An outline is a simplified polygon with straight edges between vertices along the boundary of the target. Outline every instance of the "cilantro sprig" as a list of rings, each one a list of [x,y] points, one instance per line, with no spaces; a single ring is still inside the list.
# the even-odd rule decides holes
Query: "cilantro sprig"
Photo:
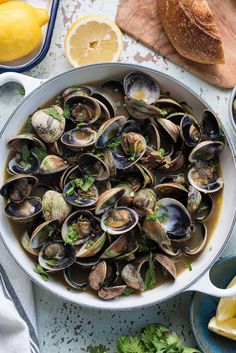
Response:
[[[44,281],[48,281],[49,279],[49,274],[45,271],[41,265],[37,264],[34,269],[33,269],[35,273],[39,274]]]

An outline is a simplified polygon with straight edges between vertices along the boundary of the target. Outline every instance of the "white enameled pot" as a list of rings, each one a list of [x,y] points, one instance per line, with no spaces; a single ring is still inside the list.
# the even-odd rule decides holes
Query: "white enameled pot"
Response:
[[[126,310],[150,305],[162,302],[184,291],[198,291],[220,297],[236,295],[236,286],[225,290],[214,287],[209,278],[209,272],[212,265],[218,258],[229,240],[235,219],[236,195],[236,174],[235,159],[231,142],[227,139],[226,146],[220,157],[225,184],[223,192],[223,204],[219,220],[212,236],[204,251],[193,264],[192,271],[186,270],[178,276],[175,282],[170,282],[140,295],[132,295],[128,297],[124,297],[111,301],[103,301],[97,297],[85,292],[68,291],[61,282],[50,280],[46,283],[33,270],[35,263],[22,249],[20,243],[16,238],[4,214],[4,204],[1,198],[0,217],[0,233],[6,247],[17,263],[33,281],[45,289],[67,301],[93,308],[108,310]],[[184,85],[172,78],[158,71],[134,65],[113,63],[105,63],[78,68],[64,73],[45,81],[14,73],[5,73],[0,76],[0,85],[9,82],[18,82],[24,86],[26,93],[26,97],[9,118],[0,134],[0,170],[4,171],[8,152],[7,141],[18,133],[29,114],[35,110],[51,98],[56,96],[66,88],[71,86],[110,79],[120,78],[130,71],[141,70],[153,76],[159,83],[163,92],[168,92],[179,101],[186,101],[198,116],[204,109],[209,108],[204,101]],[[4,173],[0,174],[0,186],[3,182]]]

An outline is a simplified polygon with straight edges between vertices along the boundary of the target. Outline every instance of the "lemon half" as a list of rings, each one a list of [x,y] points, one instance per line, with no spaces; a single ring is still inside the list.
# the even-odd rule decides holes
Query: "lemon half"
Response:
[[[235,296],[226,298],[221,298],[218,305],[216,313],[216,317],[217,321],[222,321],[230,319],[234,317],[236,317],[236,294]],[[228,286],[227,288],[229,288],[235,285],[236,285],[236,275],[231,281]]]
[[[119,28],[112,21],[105,17],[97,15],[91,15],[79,19],[73,23],[67,32],[65,39],[65,54],[72,66],[77,67],[83,65],[102,62],[113,62],[118,60],[121,54],[123,47],[123,43],[122,34]]]
[[[213,317],[210,321],[208,325],[208,328],[213,332],[217,334],[233,340],[236,340],[236,317],[223,321],[217,321],[216,317]]]

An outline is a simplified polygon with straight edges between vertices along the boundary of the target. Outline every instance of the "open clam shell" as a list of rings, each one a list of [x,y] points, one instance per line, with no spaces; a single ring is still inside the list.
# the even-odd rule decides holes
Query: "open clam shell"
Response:
[[[25,200],[30,194],[34,185],[37,183],[38,179],[34,176],[27,174],[22,174],[20,175],[16,175],[8,179],[5,183],[0,190],[0,194],[4,197],[10,199],[12,202],[19,203]]]
[[[30,222],[39,215],[42,210],[42,203],[40,198],[32,196],[33,197],[29,197],[20,203],[9,202],[5,208],[5,212],[8,218],[12,219],[13,221],[21,223]]]
[[[106,147],[107,143],[118,135],[122,129],[127,119],[123,116],[119,116],[108,120],[103,123],[100,127],[97,133],[96,149],[97,148],[102,149]]]
[[[71,245],[65,244],[63,242],[59,241],[49,241],[42,247],[39,253],[38,260],[39,264],[45,269],[50,270],[61,270],[66,268],[70,266],[74,263],[76,259],[76,255],[75,250]]]
[[[109,168],[103,160],[95,155],[91,153],[84,153],[82,154],[81,154],[78,160],[78,164],[80,169],[82,173],[83,174],[91,176],[96,180],[99,181],[107,180],[109,178],[110,174]]]
[[[83,244],[76,252],[76,257],[79,258],[83,258],[92,257],[94,256],[101,251],[105,243],[107,237],[105,232],[103,233],[98,233],[91,239],[90,239]]]
[[[116,207],[118,208],[108,210],[102,215],[101,220],[101,228],[106,232],[109,234],[113,235],[117,235],[121,234],[126,233],[136,226],[138,222],[138,216],[136,212],[132,209],[127,207]]]
[[[109,190],[106,191],[100,195],[97,201],[95,210],[95,214],[98,215],[102,214],[108,210],[109,208],[114,207],[115,204],[125,195],[126,191],[126,189],[124,188],[120,188],[116,187],[118,188],[113,188]]]
[[[62,135],[61,140],[62,143],[68,148],[74,151],[75,151],[94,145],[96,140],[97,135],[96,131],[95,131],[88,127],[85,127],[81,128],[76,128],[72,130],[68,131]]]

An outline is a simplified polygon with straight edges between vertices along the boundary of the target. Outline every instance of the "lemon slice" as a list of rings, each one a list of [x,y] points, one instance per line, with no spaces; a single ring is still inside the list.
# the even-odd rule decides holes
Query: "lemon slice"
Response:
[[[213,332],[217,334],[228,338],[234,340],[236,340],[236,317],[223,321],[218,321],[214,316],[210,321],[208,325],[208,328]]]
[[[222,321],[230,319],[234,317],[236,317],[236,296],[232,296],[234,297],[225,298],[221,298],[218,305],[216,313],[216,317],[217,321]],[[236,285],[236,275],[229,284],[227,288],[231,287],[235,285]]]
[[[121,54],[123,47],[123,43],[122,34],[119,28],[110,20],[104,17],[97,15],[91,15],[79,19],[73,23],[67,32],[65,39],[65,54],[72,66],[77,67],[83,65],[101,62],[113,62],[118,60]]]

